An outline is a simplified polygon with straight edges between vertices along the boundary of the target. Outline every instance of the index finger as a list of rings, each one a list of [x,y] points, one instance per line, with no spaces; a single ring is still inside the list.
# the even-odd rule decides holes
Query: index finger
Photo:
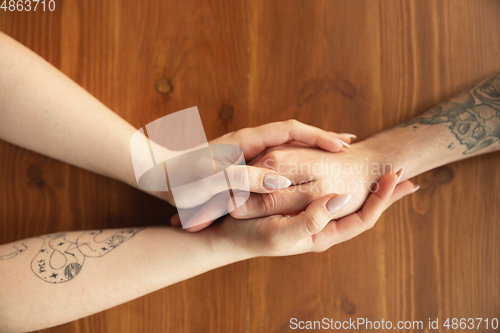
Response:
[[[283,144],[292,141],[296,141],[332,152],[338,152],[344,147],[348,148],[352,139],[356,137],[355,135],[346,133],[340,134],[323,130],[313,126],[302,123],[296,120],[287,120],[289,121],[276,122],[267,124],[253,128],[242,130],[242,134],[246,139],[241,141],[240,146],[244,152],[246,160],[250,160],[267,148]]]

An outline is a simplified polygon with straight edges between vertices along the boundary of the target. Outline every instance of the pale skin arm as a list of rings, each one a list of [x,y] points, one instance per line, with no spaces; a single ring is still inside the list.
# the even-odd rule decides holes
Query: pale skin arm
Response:
[[[0,332],[12,332],[31,331],[65,323],[101,311],[210,270],[235,262],[258,256],[281,256],[324,251],[333,245],[344,241],[373,226],[380,215],[392,202],[410,193],[414,186],[408,181],[396,186],[398,175],[392,173],[384,176],[380,182],[380,191],[370,196],[361,211],[330,223],[349,202],[344,196],[330,194],[315,201],[302,213],[293,217],[276,216],[236,222],[232,217],[227,217],[222,222],[195,234],[186,232],[179,228],[163,227],[139,228],[67,232],[32,238],[0,246]]]
[[[0,139],[22,147],[109,177],[134,185],[134,177],[130,155],[129,140],[136,129],[59,71],[36,54],[0,31]]]
[[[131,230],[133,236],[109,251],[109,241],[102,243],[91,242],[90,247],[86,246],[79,236],[99,231],[76,231],[63,233],[64,237],[56,238],[52,247],[62,252],[54,251],[48,244],[51,235],[38,238],[32,238],[0,246],[0,332],[12,332],[31,331],[57,325],[90,315],[141,296],[177,282],[227,264],[246,258],[245,254],[235,250],[219,253],[214,251],[214,247],[208,234],[191,235],[179,229],[164,227],[139,228],[106,230],[95,239],[99,242],[123,230],[127,236]],[[106,248],[109,253],[96,253],[94,257],[88,255],[94,252],[90,249],[97,250]],[[222,246],[222,242],[218,242],[217,246]]]
[[[413,187],[410,181],[396,186],[396,175],[390,174],[381,185],[382,190],[371,198],[360,212],[333,223],[328,223],[335,215],[326,210],[326,202],[336,196],[331,194],[320,199],[302,214],[295,217],[276,216],[239,223],[229,216],[221,223],[195,235],[170,228],[137,228],[100,231],[72,231],[23,240],[0,246],[0,332],[30,331],[60,324],[95,313],[212,269],[252,257],[266,255],[289,255],[313,251],[322,251],[372,226],[389,203],[409,193]],[[129,139],[136,129],[118,116],[34,53],[0,32],[0,138],[17,145],[136,186],[130,158]],[[217,139],[216,143],[239,144],[247,158],[252,158],[268,147],[291,141],[298,141],[333,152],[341,150],[344,146],[338,139],[349,143],[352,136],[327,132],[293,121],[265,125],[254,129],[244,129]],[[262,183],[258,173],[254,185],[257,189]],[[260,188],[265,194],[269,190]]]
[[[119,116],[39,56],[0,31],[0,139],[53,158],[121,181],[137,188],[130,151],[130,139],[137,129]],[[251,159],[267,148],[294,140],[332,152],[341,151],[355,136],[351,134],[339,134],[326,131],[294,121],[286,121],[240,130],[215,139],[213,143],[233,144],[240,146],[246,158]],[[250,191],[260,193],[270,193],[276,189],[266,185],[265,176],[278,174],[267,169],[248,167]],[[174,201],[171,192],[150,192],[174,205]],[[209,198],[216,193],[210,192],[219,190],[217,186],[206,189],[208,194],[202,197]],[[195,202],[194,207],[204,202]]]

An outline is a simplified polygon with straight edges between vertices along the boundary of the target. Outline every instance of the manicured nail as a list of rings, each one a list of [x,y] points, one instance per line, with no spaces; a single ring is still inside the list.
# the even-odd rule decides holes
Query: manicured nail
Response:
[[[349,192],[345,194],[341,194],[336,196],[328,201],[326,205],[327,210],[332,214],[334,214],[338,212],[344,208],[350,200],[351,200],[352,196]]]
[[[340,142],[344,147],[349,148],[350,148],[350,145],[343,141],[337,138],[334,138],[334,140],[336,140]]]
[[[415,188],[408,194],[412,194],[419,190],[421,186],[419,185],[415,186]]]
[[[400,169],[400,170],[395,173],[398,175],[398,179],[397,183],[399,183],[400,180],[403,172],[403,168]]]
[[[177,225],[176,226],[180,224],[180,217],[177,213],[176,215],[172,216],[171,220],[171,224],[173,225]]]
[[[349,137],[354,140],[358,139],[357,138],[357,136],[353,134],[347,133],[343,133],[340,135],[345,135]]]
[[[273,190],[287,188],[291,185],[291,181],[287,178],[279,175],[273,174],[268,174],[266,175],[265,175],[263,183],[265,188]]]

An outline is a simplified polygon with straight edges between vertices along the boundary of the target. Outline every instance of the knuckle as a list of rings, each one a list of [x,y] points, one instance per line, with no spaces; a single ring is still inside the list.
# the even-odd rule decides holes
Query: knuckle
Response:
[[[272,160],[276,161],[276,160],[278,157],[279,156],[278,151],[274,150],[274,151],[269,152],[263,157],[266,159]]]
[[[308,190],[308,191],[303,192],[303,195],[305,200],[307,204],[309,204],[320,197],[322,196],[316,191],[315,190],[311,191]]]
[[[293,118],[288,120],[287,119],[286,124],[291,127],[296,126],[302,123],[297,120]]]
[[[284,162],[284,161],[288,155],[288,152],[284,150],[273,150],[269,152],[263,157],[272,160],[276,163]]]
[[[364,231],[370,230],[374,226],[376,221],[375,222],[365,216],[365,215],[362,210],[361,212],[358,213],[358,216],[361,221],[363,228]]]
[[[369,230],[373,228],[376,224],[377,221],[375,220],[371,221],[370,220],[367,224],[367,230]]]
[[[308,215],[306,219],[306,224],[305,222],[306,230],[307,232],[312,235],[317,233],[321,231],[322,229],[321,224],[319,223],[314,215]]]
[[[377,221],[372,219],[368,219],[370,220],[365,221],[365,231],[367,231],[373,228],[375,225]]]
[[[267,153],[261,160],[264,166],[265,167],[269,169],[274,170],[276,169],[276,167],[279,163],[277,160],[277,153],[276,151],[272,151],[272,152]]]
[[[260,197],[260,205],[262,210],[266,212],[274,212],[276,209],[277,205],[277,201],[273,193],[268,193],[270,194],[261,194]]]
[[[235,168],[232,174],[233,182],[236,185],[244,185],[248,179],[248,170],[244,167],[238,167],[236,168]]]
[[[236,142],[240,142],[240,139],[244,139],[249,133],[247,132],[251,129],[247,128],[243,128],[243,129],[238,130],[229,134]]]

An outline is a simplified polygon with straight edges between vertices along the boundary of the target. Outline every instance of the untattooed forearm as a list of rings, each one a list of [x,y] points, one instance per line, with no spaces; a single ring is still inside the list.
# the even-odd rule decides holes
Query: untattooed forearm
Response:
[[[130,139],[136,129],[46,61],[26,47],[4,34],[0,33],[0,139],[22,147],[76,166],[126,182],[130,185],[136,186],[130,154]]]

